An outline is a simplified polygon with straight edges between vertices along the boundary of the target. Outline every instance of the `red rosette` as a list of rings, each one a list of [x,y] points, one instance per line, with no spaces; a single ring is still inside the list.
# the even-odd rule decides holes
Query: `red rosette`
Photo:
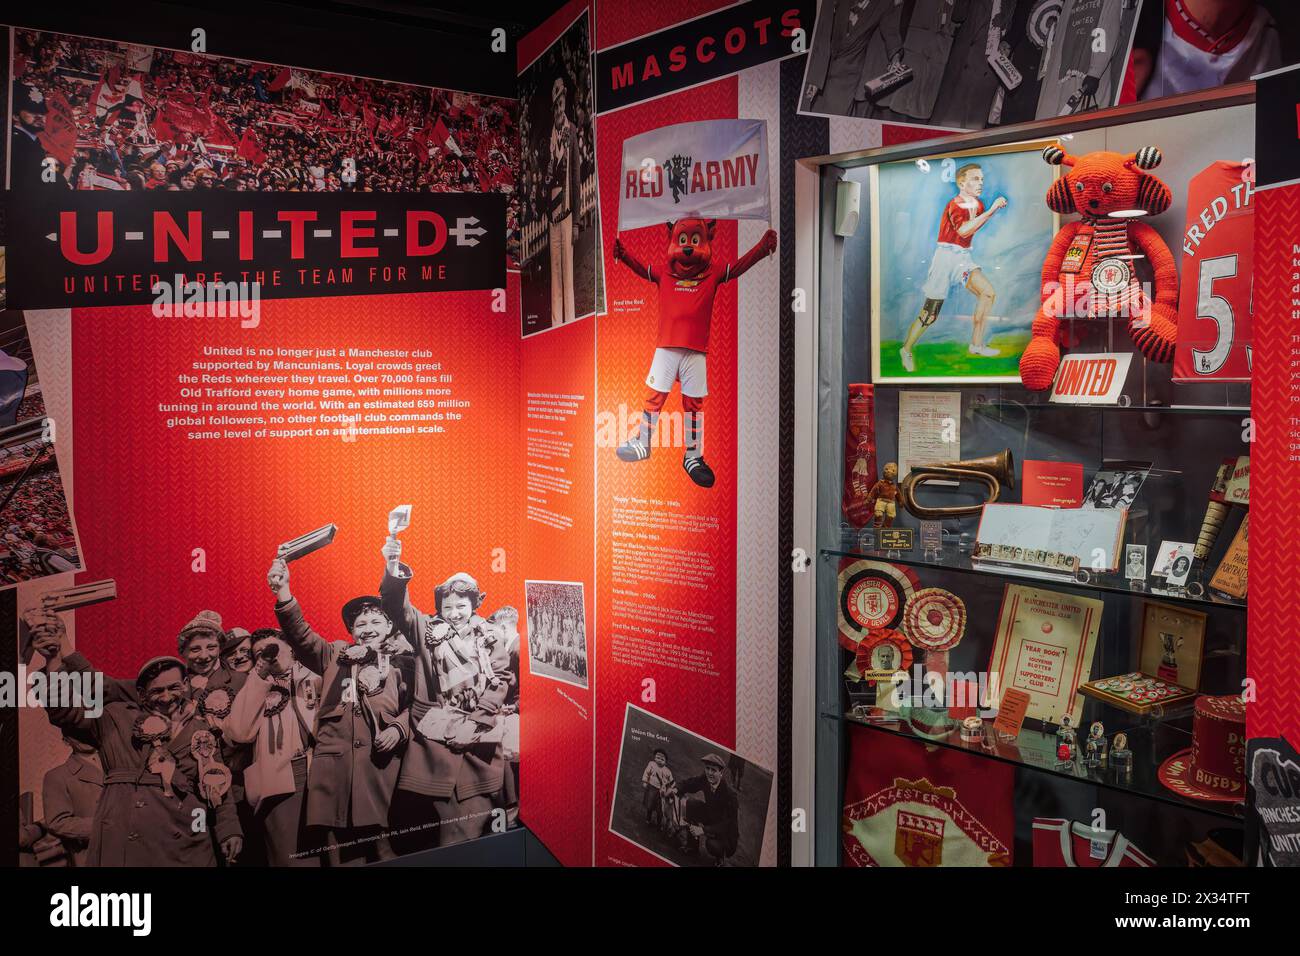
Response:
[[[357,676],[357,687],[364,696],[373,696],[382,688],[383,680],[383,675],[378,667],[372,664],[368,664],[361,669]]]
[[[366,645],[355,643],[344,648],[341,653],[343,660],[350,664],[364,665],[373,662],[376,658],[375,651]]]
[[[263,716],[275,716],[286,707],[289,701],[289,695],[287,689],[278,685],[272,685],[268,690],[263,705]]]
[[[838,642],[847,650],[856,652],[859,642],[873,629],[892,629],[898,627],[904,607],[920,583],[911,569],[879,561],[845,558],[840,563],[838,612],[839,622]]]
[[[861,678],[867,680],[887,680],[897,671],[910,669],[913,661],[913,650],[905,636],[898,631],[890,628],[873,628],[867,632],[856,648],[856,667]]]
[[[134,723],[132,737],[141,744],[150,744],[167,740],[170,736],[170,722],[165,718],[155,713],[146,713],[140,715]]]
[[[927,651],[943,651],[953,648],[964,636],[967,615],[964,603],[954,594],[942,588],[927,588],[914,593],[903,609],[902,630],[912,644]]]

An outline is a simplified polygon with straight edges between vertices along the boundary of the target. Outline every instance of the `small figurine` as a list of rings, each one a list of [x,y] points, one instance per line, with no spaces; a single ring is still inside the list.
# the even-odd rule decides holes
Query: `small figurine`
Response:
[[[896,482],[898,475],[898,466],[894,461],[884,465],[882,478],[873,485],[868,494],[868,499],[874,514],[873,526],[877,528],[892,527],[896,516],[896,504],[899,492]]]
[[[1076,752],[1076,736],[1069,715],[1064,715],[1061,719],[1056,735],[1058,744],[1057,753],[1058,759],[1063,762],[1072,762]]]
[[[961,721],[960,730],[960,738],[962,742],[971,743],[982,743],[984,737],[983,722],[978,716],[968,716]]]
[[[1085,765],[1093,769],[1106,764],[1107,743],[1104,734],[1104,726],[1100,721],[1096,721],[1091,724],[1085,747]]]
[[[1169,633],[1160,632],[1159,636],[1162,648],[1162,656],[1157,671],[1157,676],[1172,683],[1178,683],[1178,666],[1176,654],[1183,644],[1183,637]]]
[[[1113,745],[1110,751],[1110,765],[1114,768],[1118,782],[1127,782],[1131,779],[1133,768],[1133,756],[1132,751],[1128,749],[1127,735],[1121,732],[1116,734]]]

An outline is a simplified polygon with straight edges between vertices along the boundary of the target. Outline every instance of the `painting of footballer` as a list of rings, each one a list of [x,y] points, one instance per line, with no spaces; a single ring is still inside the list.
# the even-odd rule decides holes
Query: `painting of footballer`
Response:
[[[916,371],[913,349],[925,330],[935,322],[951,287],[962,286],[976,298],[968,354],[990,358],[1000,354],[998,350],[983,344],[987,316],[996,298],[993,285],[973,259],[971,249],[973,238],[1008,201],[1000,195],[986,208],[981,200],[984,184],[983,170],[978,163],[970,162],[958,167],[954,175],[958,194],[944,208],[939,220],[937,244],[922,291],[926,298],[899,352],[904,369],[910,373]]]
[[[1019,145],[870,166],[872,295],[873,381],[877,383],[1019,382],[1018,360],[1030,338],[1030,326],[1036,310],[1037,258],[1051,241],[1056,220],[1050,210],[1043,211],[1034,190],[1051,184],[1052,175],[1033,168],[1034,153]]]

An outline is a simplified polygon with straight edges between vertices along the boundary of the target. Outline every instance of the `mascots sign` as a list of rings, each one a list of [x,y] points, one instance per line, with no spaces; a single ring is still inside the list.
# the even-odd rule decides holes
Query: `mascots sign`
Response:
[[[618,228],[624,231],[686,218],[754,219],[771,221],[766,122],[759,120],[736,119],[686,123],[660,128],[626,139],[623,146]]]

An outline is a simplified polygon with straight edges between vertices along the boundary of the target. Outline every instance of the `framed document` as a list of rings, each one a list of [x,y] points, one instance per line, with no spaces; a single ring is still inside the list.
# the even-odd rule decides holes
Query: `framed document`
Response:
[[[1143,714],[1158,708],[1169,708],[1182,705],[1195,698],[1202,666],[1207,616],[1199,611],[1153,601],[1143,603],[1142,626],[1137,671],[1087,682],[1081,689],[1081,693],[1132,713]]]
[[[1138,668],[1145,674],[1155,676],[1162,680],[1194,689],[1199,686],[1206,628],[1207,614],[1194,610],[1148,600],[1143,607],[1143,619]]]
[[[958,391],[925,391],[901,390],[898,397],[898,480],[902,481],[913,466],[957,460],[961,458],[960,430],[962,393]]]
[[[1104,606],[1100,600],[1035,587],[1007,584],[1004,591],[996,638],[989,666],[990,680],[996,679],[1000,693],[1015,687],[1029,694],[1026,717],[1055,724],[1065,715],[1077,723],[1082,705],[1077,690],[1089,677]]]

